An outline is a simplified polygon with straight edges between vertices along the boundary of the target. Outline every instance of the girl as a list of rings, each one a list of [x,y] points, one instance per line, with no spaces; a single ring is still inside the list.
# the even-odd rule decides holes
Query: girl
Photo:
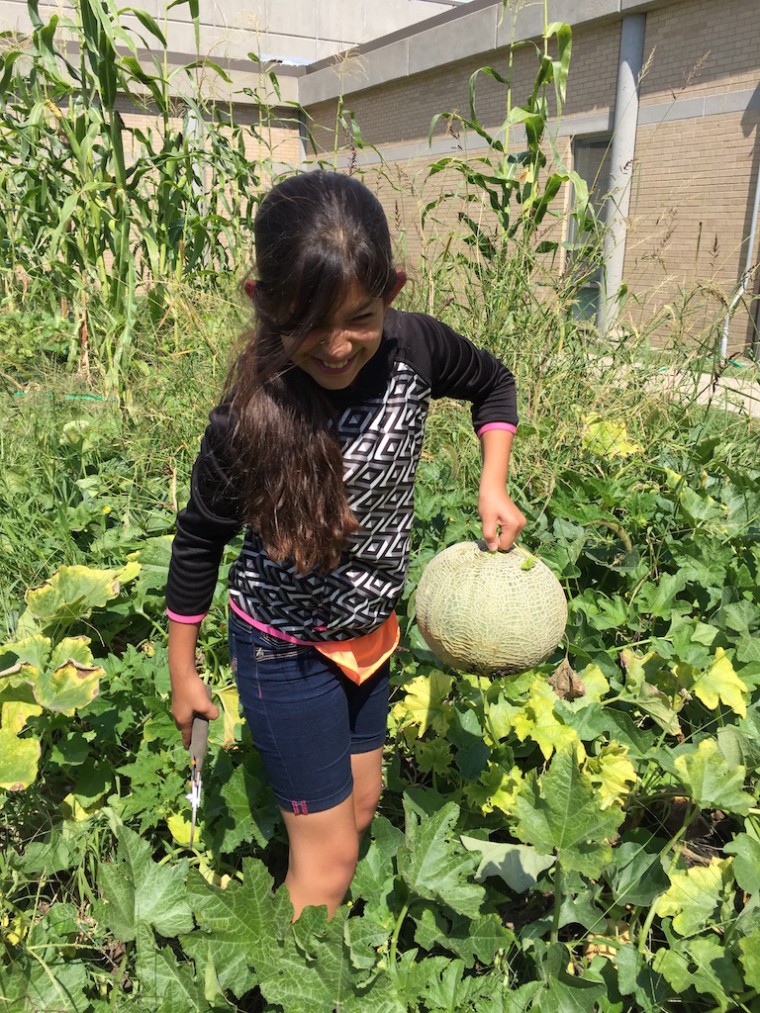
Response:
[[[526,521],[506,492],[508,461],[517,419],[513,376],[498,361],[431,317],[390,309],[407,276],[393,265],[388,224],[379,202],[358,179],[316,170],[284,180],[264,198],[255,220],[256,279],[245,284],[257,321],[232,368],[221,405],[213,411],[192,473],[190,501],[178,518],[167,591],[172,712],[187,747],[193,716],[218,717],[194,665],[198,628],[211,602],[224,544],[245,526],[244,547],[230,571],[230,651],[243,709],[281,808],[290,844],[286,882],[297,918],[304,906],[325,904],[331,916],[344,897],[356,867],[360,837],[370,824],[379,799],[388,703],[389,659],[399,639],[394,607],[404,587],[413,515],[413,487],[430,397],[446,396],[470,400],[483,458],[478,507],[488,548],[508,549]]]

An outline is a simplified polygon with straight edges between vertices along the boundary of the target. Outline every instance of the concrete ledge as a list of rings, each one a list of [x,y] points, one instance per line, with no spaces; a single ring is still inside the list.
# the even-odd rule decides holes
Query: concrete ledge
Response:
[[[760,109],[760,88],[725,92],[685,99],[676,99],[669,102],[658,101],[641,104],[639,110],[638,125],[655,125],[660,123],[722,115]]]
[[[321,61],[309,67],[300,83],[300,101],[304,106],[351,94],[388,81],[442,67],[455,62],[495,51],[510,44],[540,37],[544,29],[543,3],[534,2],[520,8],[516,16],[505,13],[501,0],[473,0],[466,6],[355,48],[328,61]],[[572,26],[600,20],[606,20],[671,5],[680,0],[549,0],[550,21],[564,21]],[[346,61],[354,61],[363,68],[361,74],[335,73],[335,66]]]
[[[334,60],[314,72],[310,71],[300,78],[298,95],[300,103],[306,106],[333,99],[342,94],[347,94],[374,87],[409,75],[409,40],[405,39],[365,55],[358,51],[349,51],[340,61]]]
[[[555,0],[549,4],[549,17],[551,21],[559,21],[574,25],[604,18],[620,16],[620,0],[584,0],[580,3],[576,0]],[[507,46],[514,42],[541,37],[544,30],[543,4],[536,3],[520,8],[516,16],[505,11],[500,19],[497,46]]]
[[[427,30],[418,31],[408,39],[409,51],[409,75],[441,67],[467,57],[491,51],[497,46],[497,21],[499,4],[457,18]]]

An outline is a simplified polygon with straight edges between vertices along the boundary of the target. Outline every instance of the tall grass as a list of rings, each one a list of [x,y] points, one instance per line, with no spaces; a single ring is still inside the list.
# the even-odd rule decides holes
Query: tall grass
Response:
[[[17,489],[47,489],[53,503],[54,468],[33,470],[18,480],[14,464],[34,441],[48,459],[88,449],[76,443],[76,407],[92,412],[94,404],[58,396],[86,391],[105,398],[117,386],[117,402],[97,402],[97,418],[119,417],[103,430],[121,441],[138,414],[186,421],[179,473],[184,475],[229,346],[242,320],[230,282],[232,268],[248,259],[250,226],[262,174],[276,171],[272,161],[250,163],[245,154],[246,131],[217,108],[205,105],[194,83],[195,63],[169,73],[164,31],[147,12],[81,3],[79,20],[42,22],[31,0],[32,34],[25,44],[10,45],[0,59],[1,142],[6,160],[0,171],[0,240],[9,255],[0,273],[6,299],[0,323],[18,394],[6,411],[0,458]],[[468,115],[439,114],[484,141],[485,153],[476,159],[444,158],[430,164],[427,183],[448,182],[423,204],[419,228],[429,244],[417,286],[404,294],[407,306],[435,312],[507,363],[518,378],[522,424],[514,475],[527,500],[548,496],[558,475],[572,468],[583,429],[596,417],[625,421],[638,445],[654,449],[665,439],[677,440],[692,426],[699,386],[681,384],[677,393],[658,382],[661,360],[651,347],[646,329],[626,330],[618,339],[604,337],[576,318],[576,300],[601,250],[600,231],[583,180],[564,164],[550,131],[550,104],[561,115],[568,85],[572,37],[566,25],[548,24],[537,48],[537,72],[532,92],[521,104],[512,91],[508,69],[484,68],[471,77]],[[477,472],[477,449],[465,413],[445,404],[431,418],[428,448],[449,459],[455,479],[469,486]],[[71,475],[71,497],[34,550],[31,567],[9,573],[7,587],[29,586],[43,570],[83,551],[84,540],[55,535],[78,508],[82,483],[99,465],[90,458],[89,474]],[[477,84],[484,75],[503,86],[505,117],[500,130],[491,133],[477,118]],[[88,357],[100,368],[85,388],[65,372],[39,371],[40,344],[69,366]],[[148,485],[174,473],[172,461],[136,445],[133,479]],[[126,126],[120,111],[127,103],[152,110],[156,126],[150,131]],[[448,201],[457,201],[459,228],[448,237],[435,228],[436,211]],[[182,128],[174,95],[177,73],[188,87],[183,111],[203,125],[203,132]],[[336,137],[342,128],[355,148],[365,143],[353,114],[339,105]],[[158,44],[152,66],[147,70],[137,62],[137,41]],[[32,540],[32,525],[16,544],[2,543],[10,558]],[[35,430],[27,414],[33,401],[42,418],[50,431]],[[63,27],[77,42],[78,63],[58,37]],[[122,27],[121,16],[137,17],[144,40]],[[724,431],[741,435],[742,420],[727,419]],[[53,397],[34,401],[29,380]],[[262,123],[276,112],[261,95]],[[267,76],[268,89],[279,97],[276,77]],[[525,145],[514,148],[518,126]],[[680,330],[677,311],[670,330]]]

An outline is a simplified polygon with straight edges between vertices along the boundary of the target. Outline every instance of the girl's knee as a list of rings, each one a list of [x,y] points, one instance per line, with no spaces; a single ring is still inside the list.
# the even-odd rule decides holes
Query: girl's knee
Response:
[[[353,754],[352,759],[352,769],[354,782],[353,795],[353,804],[354,818],[357,832],[360,836],[369,826],[374,816],[382,791],[383,784],[382,777],[382,749],[378,749],[368,753]]]
[[[369,827],[374,817],[380,798],[382,787],[380,780],[376,787],[368,787],[360,794],[354,794],[354,811],[357,834],[362,835]]]

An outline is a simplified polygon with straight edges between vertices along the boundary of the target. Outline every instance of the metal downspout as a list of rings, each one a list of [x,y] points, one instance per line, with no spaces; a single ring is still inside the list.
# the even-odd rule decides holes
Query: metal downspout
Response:
[[[638,121],[640,76],[643,66],[646,14],[632,14],[624,17],[621,26],[620,48],[612,140],[610,154],[610,196],[607,202],[603,245],[604,269],[598,324],[602,333],[606,333],[618,317],[618,296],[622,283],[635,148]]]
[[[727,309],[718,354],[718,365],[724,364],[727,359],[727,355],[730,321],[736,307],[746,292],[752,268],[753,258],[757,228],[757,222],[760,211],[760,170],[759,168],[756,180],[754,203],[744,272],[741,276],[735,293]]]

